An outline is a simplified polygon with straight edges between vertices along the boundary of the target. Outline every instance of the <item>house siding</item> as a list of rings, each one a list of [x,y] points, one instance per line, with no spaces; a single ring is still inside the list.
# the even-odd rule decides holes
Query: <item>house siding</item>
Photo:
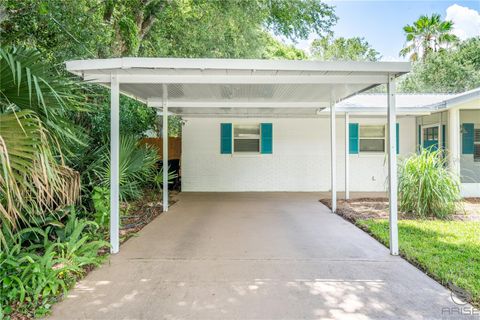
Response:
[[[330,135],[328,118],[306,118],[302,119],[278,118],[184,118],[185,122],[182,133],[182,191],[229,191],[233,192],[246,191],[328,191],[330,187]],[[220,154],[220,123],[273,123],[273,154],[238,155]],[[385,191],[387,174],[386,159],[384,154],[366,155],[361,153],[350,155],[350,191]],[[400,157],[415,151],[415,118],[411,117],[398,118],[400,125]],[[343,117],[337,117],[337,182],[339,191],[344,190],[345,127]],[[351,116],[349,122],[363,124],[385,124],[385,118],[356,118]]]

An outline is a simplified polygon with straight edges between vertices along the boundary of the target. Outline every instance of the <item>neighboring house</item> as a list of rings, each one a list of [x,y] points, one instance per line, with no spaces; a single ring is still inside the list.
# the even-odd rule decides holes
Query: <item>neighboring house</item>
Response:
[[[183,114],[184,124],[182,135],[182,191],[328,191],[330,187],[330,138],[328,109],[318,111],[316,115],[291,118],[282,113],[274,117],[237,117],[217,115],[212,116],[189,114]],[[474,90],[457,95],[437,94],[397,94],[397,151],[400,160],[410,154],[418,151],[420,146],[434,148],[445,148],[450,156],[450,164],[453,170],[461,174],[463,196],[480,196],[480,88]],[[359,94],[337,104],[336,133],[338,191],[344,191],[347,184],[349,191],[385,191],[387,178],[386,143],[386,112],[387,98],[385,94]],[[348,167],[345,171],[345,159],[348,159]]]

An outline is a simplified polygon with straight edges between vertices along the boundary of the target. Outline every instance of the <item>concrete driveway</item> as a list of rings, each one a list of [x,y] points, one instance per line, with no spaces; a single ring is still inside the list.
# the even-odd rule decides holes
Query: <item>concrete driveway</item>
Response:
[[[449,291],[400,258],[390,256],[388,250],[362,231],[330,212],[318,200],[318,194],[302,193],[188,193],[180,195],[180,201],[142,230],[137,237],[131,239],[121,247],[121,252],[100,268],[92,272],[71,291],[68,298],[54,307],[51,319],[400,319],[436,319],[442,317],[442,308],[457,307],[451,300]]]

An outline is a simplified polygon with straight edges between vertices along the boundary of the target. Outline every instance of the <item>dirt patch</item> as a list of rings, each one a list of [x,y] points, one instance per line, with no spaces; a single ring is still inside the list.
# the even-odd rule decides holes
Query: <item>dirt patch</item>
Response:
[[[356,220],[375,219],[389,219],[389,204],[387,198],[357,198],[359,199],[343,200],[337,200],[337,214],[354,223]],[[449,216],[447,220],[466,221],[480,221],[480,198],[466,198],[463,202],[458,212]],[[412,214],[398,211],[398,219],[407,220],[418,219]],[[331,209],[331,199],[320,199],[319,201]]]

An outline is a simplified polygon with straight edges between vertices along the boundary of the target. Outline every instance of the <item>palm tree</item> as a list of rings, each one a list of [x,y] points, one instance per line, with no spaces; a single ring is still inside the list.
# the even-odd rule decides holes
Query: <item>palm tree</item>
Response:
[[[400,55],[403,56],[410,54],[410,61],[416,61],[420,58],[424,61],[430,52],[437,52],[457,42],[458,38],[452,33],[453,27],[453,21],[441,21],[441,18],[439,14],[432,14],[432,16],[423,15],[411,25],[406,25],[403,29],[406,35],[406,46],[400,51]]]
[[[4,232],[12,233],[17,227],[20,221],[27,224],[76,201],[80,190],[80,179],[78,173],[64,165],[60,145],[64,141],[71,138],[72,131],[71,126],[64,127],[67,112],[73,111],[72,102],[78,99],[66,89],[65,82],[42,64],[38,52],[31,50],[0,48],[0,249],[4,240]]]

